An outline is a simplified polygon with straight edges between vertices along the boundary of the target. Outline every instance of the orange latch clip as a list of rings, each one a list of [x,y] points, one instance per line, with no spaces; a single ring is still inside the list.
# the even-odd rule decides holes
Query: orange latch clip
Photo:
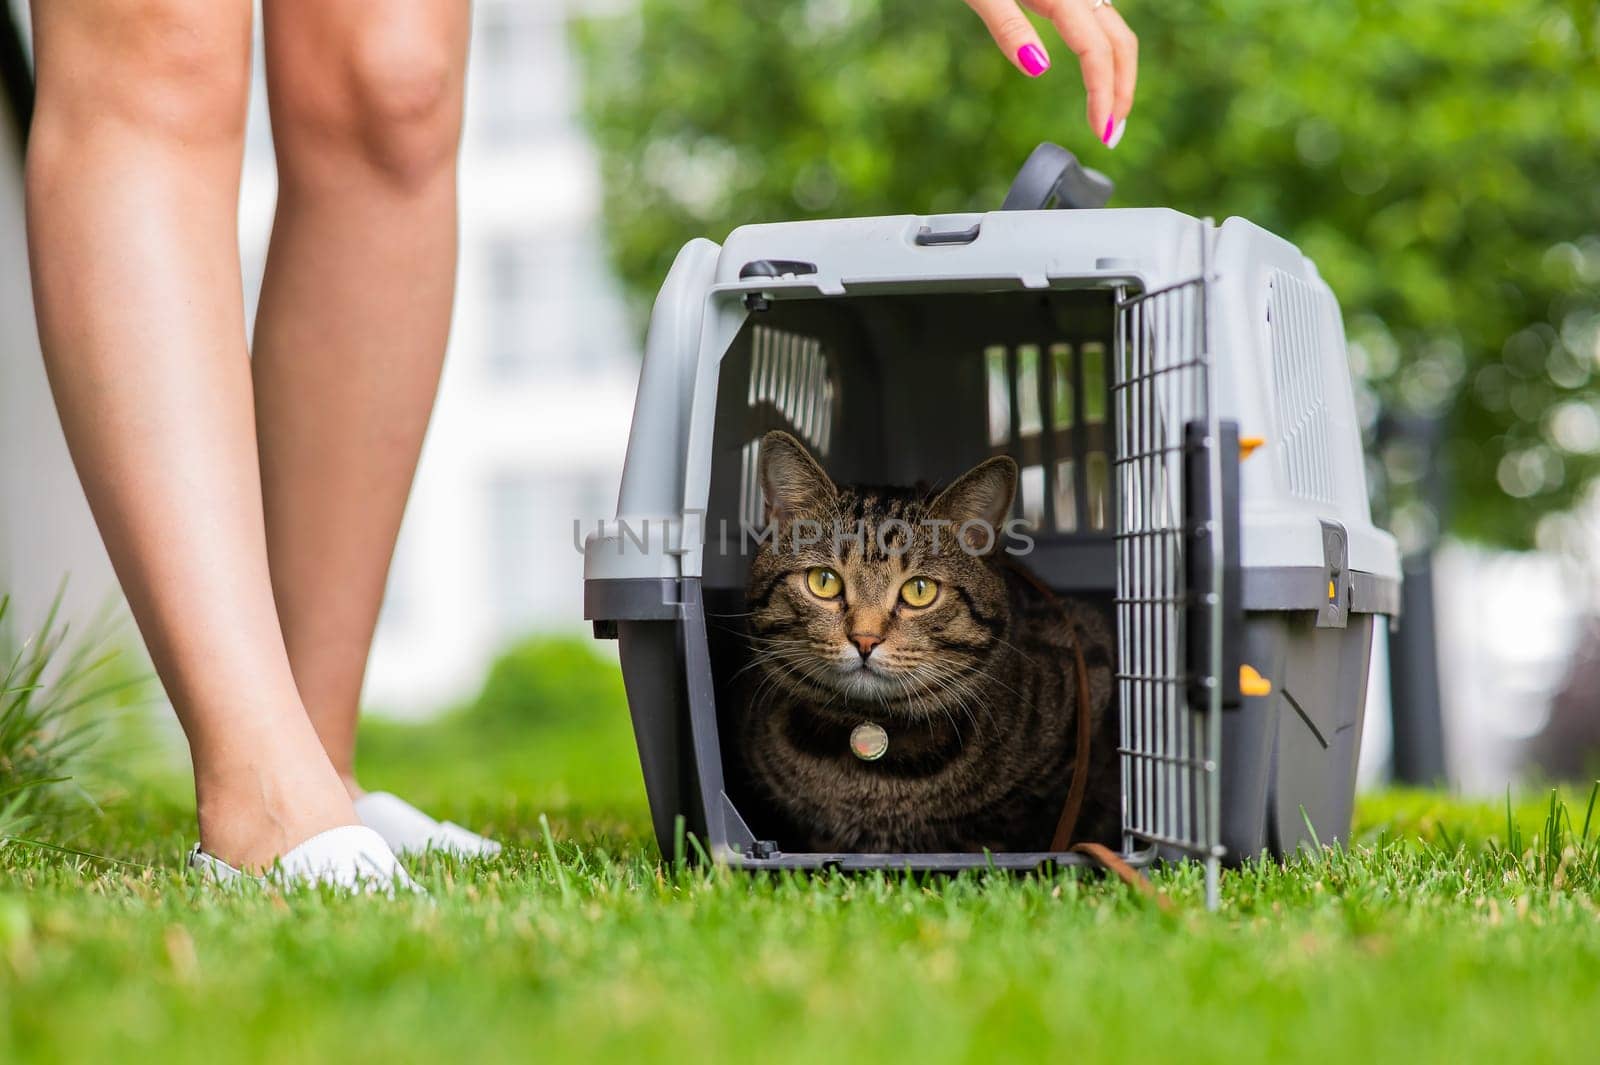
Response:
[[[1257,697],[1270,695],[1273,689],[1271,681],[1261,676],[1255,668],[1247,664],[1240,664],[1240,690],[1243,695]]]

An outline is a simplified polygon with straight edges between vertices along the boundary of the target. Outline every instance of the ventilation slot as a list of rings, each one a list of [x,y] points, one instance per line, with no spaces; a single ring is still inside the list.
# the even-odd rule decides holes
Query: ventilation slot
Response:
[[[1313,285],[1277,270],[1269,282],[1268,313],[1279,436],[1290,492],[1300,498],[1332,504],[1334,495],[1329,447],[1331,431],[1318,358],[1318,346],[1325,333],[1322,316],[1326,309],[1322,295]]]
[[[837,388],[828,353],[818,339],[758,324],[753,330],[747,404],[757,414],[753,419],[759,435],[772,428],[783,428],[802,439],[817,456],[825,461],[830,448]],[[757,463],[759,438],[746,443],[741,452],[740,513],[753,529],[761,526],[762,502]]]
[[[753,408],[770,406],[779,420],[824,458],[829,448],[836,387],[827,355],[818,339],[758,325],[753,331],[753,348],[748,403]]]
[[[1107,416],[1109,393],[1105,344],[1096,340],[1076,344],[1060,341],[1048,344],[990,345],[983,352],[990,448],[995,454],[1010,454],[1022,466],[1016,513],[1035,527],[1050,532],[1109,532],[1113,515]]]
[[[741,448],[741,463],[739,512],[747,528],[756,529],[763,527],[762,494],[759,482],[758,465],[759,441],[749,441]]]

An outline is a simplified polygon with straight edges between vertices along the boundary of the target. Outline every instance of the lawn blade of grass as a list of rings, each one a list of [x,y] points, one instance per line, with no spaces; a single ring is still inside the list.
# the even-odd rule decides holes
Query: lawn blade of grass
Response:
[[[1323,849],[1319,836],[1313,823],[1305,806],[1301,804],[1300,811],[1304,823],[1315,847],[1320,851]]]
[[[37,787],[69,781],[74,778],[67,776],[55,776],[22,780],[11,783],[0,788],[0,798],[6,798]]]
[[[1521,843],[1521,832],[1514,815],[1510,787],[1508,783],[1505,793],[1506,844],[1507,852],[1514,856],[1521,856],[1523,849]]]
[[[1551,886],[1560,867],[1566,828],[1563,822],[1568,820],[1565,803],[1560,800],[1557,789],[1552,789],[1549,802],[1549,812],[1547,818],[1547,836],[1544,867],[1542,871],[1542,878],[1547,888]]]
[[[695,852],[698,860],[704,866],[709,868],[711,864],[711,857],[702,844],[697,835],[690,833],[687,837],[688,842]]]
[[[0,844],[16,843],[44,850],[140,870],[148,872],[159,872],[158,867],[132,861],[94,853],[45,841],[12,835],[0,835]]]
[[[1597,797],[1600,797],[1600,780],[1596,780],[1591,788],[1582,827],[1581,839],[1584,843],[1588,843],[1593,814],[1595,809]]]
[[[564,867],[559,857],[547,815],[541,812],[538,820],[546,846],[555,879],[559,887],[563,903],[572,902],[573,893]]]

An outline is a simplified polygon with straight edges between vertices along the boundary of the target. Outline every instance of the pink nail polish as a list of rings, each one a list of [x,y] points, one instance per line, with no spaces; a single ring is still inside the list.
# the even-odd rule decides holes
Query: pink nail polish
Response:
[[[1114,115],[1109,116],[1102,135],[1102,142],[1109,146],[1110,142],[1115,130],[1116,121]]]
[[[1108,149],[1115,149],[1122,139],[1126,128],[1126,119],[1108,123],[1108,134],[1103,140]]]
[[[1050,68],[1050,62],[1044,50],[1037,44],[1029,43],[1021,48],[1018,53],[1018,61],[1026,73],[1031,77],[1038,77]]]

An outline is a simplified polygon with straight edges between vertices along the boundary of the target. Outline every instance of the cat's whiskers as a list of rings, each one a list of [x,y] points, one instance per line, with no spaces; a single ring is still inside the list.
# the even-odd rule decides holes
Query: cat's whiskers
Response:
[[[927,711],[923,700],[911,686],[907,678],[902,675],[894,678],[905,691],[914,708],[927,726],[930,739],[936,738],[933,715]],[[952,728],[954,724],[952,719]]]
[[[938,697],[941,708],[945,702],[952,702],[960,707],[975,729],[979,727],[978,718],[967,701],[968,697],[973,698],[992,724],[994,720],[993,709],[989,702],[973,684],[976,677],[967,675],[959,670],[952,672],[949,664],[935,662],[924,665],[924,676],[907,675],[909,679],[920,685],[927,693]]]
[[[985,670],[981,664],[976,662],[966,666],[952,667],[949,662],[941,660],[930,655],[918,662],[916,667],[934,670],[943,670],[956,669],[953,677],[967,678],[975,681],[981,679],[1004,689],[1013,695],[1022,698],[1022,692],[1005,682],[991,670]]]
[[[782,661],[792,658],[797,660],[809,654],[804,649],[779,646],[761,652],[755,655],[743,666],[734,673],[730,679],[735,679],[752,669],[768,665],[776,661]]]
[[[928,727],[930,738],[934,736],[934,717],[930,710],[938,710],[945,716],[959,737],[960,731],[954,719],[943,705],[929,702],[924,696],[931,693],[925,685],[921,685],[909,674],[902,672],[888,675],[895,683],[900,690],[903,698],[910,703],[910,708],[923,718]]]
[[[923,685],[930,693],[937,692],[939,696],[939,706],[954,723],[953,717],[950,713],[951,704],[959,707],[975,730],[978,725],[976,717],[964,699],[965,689],[952,682],[934,676],[932,684]]]
[[[768,675],[767,679],[774,687],[784,689],[790,697],[813,698],[818,694],[828,690],[829,686],[823,683],[811,672],[808,661],[802,659],[795,663],[778,663],[783,667]]]
[[[747,661],[730,675],[729,682],[736,681],[752,670],[764,670],[770,667],[802,664],[808,653],[805,648],[795,645],[795,641],[776,638],[764,638],[765,646],[753,647]],[[764,681],[771,678],[772,673],[761,674]]]
[[[785,682],[797,677],[803,681],[810,681],[813,686],[818,686],[805,670],[814,657],[810,650],[794,641],[783,641],[789,646],[781,646],[753,660],[744,669],[760,665],[768,668],[761,676],[761,680],[749,697],[750,705],[759,705],[761,699],[768,695],[768,688],[776,689],[786,687]],[[789,685],[796,688],[800,685]]]
[[[991,635],[991,640],[996,644],[1012,650],[1025,661],[1031,665],[1037,665],[1036,659],[1020,646],[1002,637],[995,635]]]
[[[946,702],[942,700],[934,705],[948,722],[951,728],[964,745],[964,739],[961,735],[960,728],[954,716]],[[929,718],[931,731],[932,720],[931,715],[927,715]]]
[[[805,645],[800,641],[790,636],[784,635],[768,635],[757,633],[746,632],[741,635],[753,652],[759,652],[764,650],[805,649]]]

